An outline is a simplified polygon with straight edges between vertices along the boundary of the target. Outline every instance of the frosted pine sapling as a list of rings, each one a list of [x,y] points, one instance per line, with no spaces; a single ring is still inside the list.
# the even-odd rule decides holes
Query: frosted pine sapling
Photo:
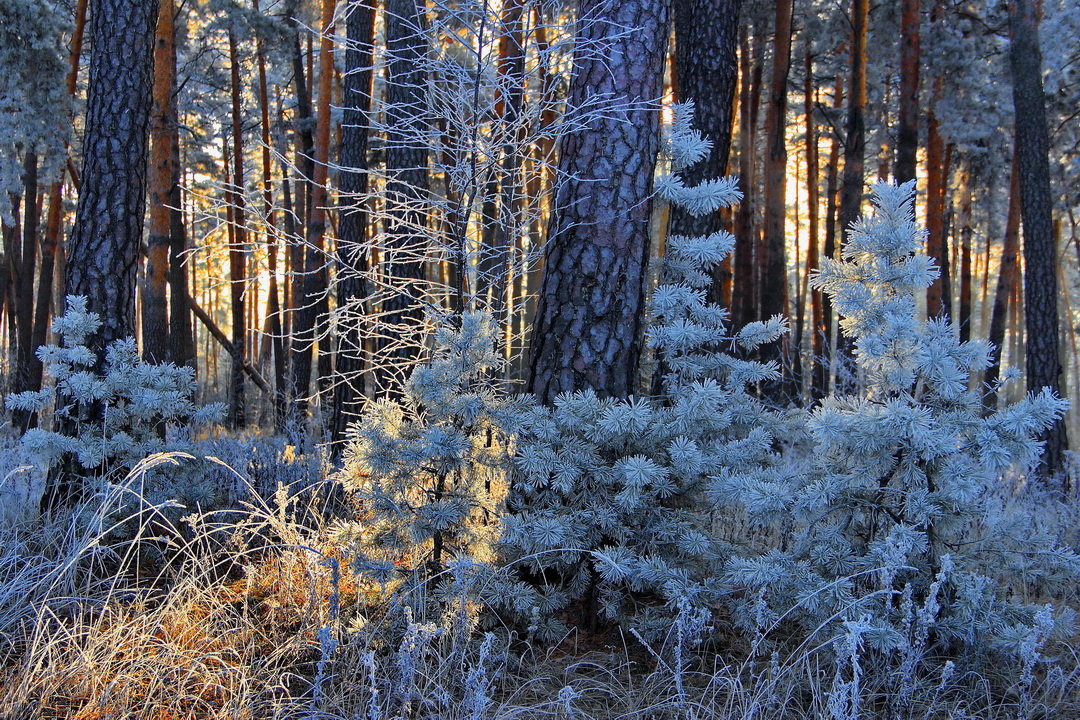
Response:
[[[95,369],[98,359],[86,344],[102,325],[98,314],[88,312],[86,298],[69,296],[65,313],[53,321],[53,330],[59,337],[59,344],[40,347],[37,353],[47,374],[55,380],[55,387],[9,395],[5,400],[6,408],[41,413],[53,410],[53,430],[37,427],[26,432],[19,441],[23,450],[44,468],[56,468],[73,459],[83,471],[101,475],[115,469],[128,470],[148,455],[159,452],[192,449],[187,436],[193,427],[219,421],[224,407],[217,403],[198,408],[194,403],[195,380],[193,368],[143,362],[133,339],[117,340],[108,346],[102,368]],[[90,407],[101,407],[101,413],[90,412]]]
[[[1011,601],[1006,590],[991,578],[1007,560],[1030,562],[1029,554],[1015,555],[994,532],[996,519],[987,502],[1007,469],[1028,467],[1038,456],[1038,435],[1064,412],[1066,404],[1047,390],[984,417],[980,394],[970,388],[970,373],[985,366],[989,350],[985,342],[960,342],[957,330],[946,318],[920,322],[916,298],[938,275],[932,260],[922,252],[925,233],[914,221],[913,182],[898,187],[881,182],[874,187],[875,214],[853,224],[840,261],[826,260],[812,283],[831,296],[844,332],[854,339],[856,361],[865,386],[860,395],[829,397],[811,416],[809,428],[815,445],[810,467],[798,483],[765,486],[742,474],[728,473],[715,479],[713,490],[722,501],[742,504],[750,517],[774,519],[779,511],[791,533],[778,550],[731,560],[726,580],[765,600],[772,621],[784,617],[801,621],[809,632],[829,626],[842,638],[845,623],[864,622],[863,643],[876,651],[922,652],[927,643],[961,646],[1025,635],[1040,609]],[[1073,553],[1040,546],[1040,563],[1077,568]],[[761,608],[742,607],[741,622],[750,626]]]

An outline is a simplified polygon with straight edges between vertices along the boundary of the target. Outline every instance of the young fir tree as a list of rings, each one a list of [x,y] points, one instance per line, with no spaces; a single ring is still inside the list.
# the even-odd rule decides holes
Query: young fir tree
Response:
[[[436,332],[432,360],[417,367],[405,387],[400,401],[385,399],[370,403],[359,421],[350,428],[351,439],[345,453],[345,466],[339,478],[370,514],[356,539],[355,569],[363,575],[384,582],[399,579],[422,581],[447,569],[452,562],[488,561],[497,534],[510,454],[510,437],[520,427],[530,401],[501,393],[491,379],[501,360],[493,342],[494,332],[488,315],[468,312],[461,317],[459,327],[444,326]]]
[[[980,393],[971,389],[970,374],[986,366],[989,347],[983,342],[959,342],[957,328],[942,318],[920,322],[916,298],[938,275],[932,260],[921,251],[926,233],[915,224],[912,181],[899,187],[881,182],[874,189],[876,214],[853,225],[840,261],[827,260],[812,282],[828,294],[841,317],[842,330],[855,342],[855,357],[864,388],[858,395],[831,397],[812,413],[809,429],[814,443],[810,469],[786,483],[763,483],[754,477],[728,471],[715,477],[711,489],[719,501],[742,505],[749,516],[785,529],[778,550],[731,560],[724,577],[745,593],[736,617],[745,625],[760,628],[784,616],[800,620],[811,633],[834,623],[842,636],[844,622],[862,622],[864,642],[879,651],[909,650],[929,638],[947,644],[970,645],[987,638],[1014,639],[1029,633],[1039,609],[1012,602],[992,578],[1006,560],[1030,563],[1034,549],[1047,566],[1077,566],[1073,554],[1040,545],[1040,538],[1029,534],[1019,554],[1008,547],[990,502],[1005,470],[1026,467],[1040,456],[1037,437],[1062,414],[1067,404],[1046,390],[984,417]]]
[[[44,467],[58,468],[72,460],[84,471],[105,474],[115,469],[127,470],[151,453],[192,449],[183,436],[195,425],[218,421],[225,407],[217,403],[199,408],[192,402],[196,386],[193,368],[168,364],[151,364],[141,360],[134,338],[114,341],[106,348],[105,361],[100,372],[94,370],[98,360],[88,345],[102,325],[99,315],[88,311],[86,297],[68,296],[66,313],[53,321],[53,331],[59,336],[60,344],[40,347],[37,353],[47,374],[55,380],[55,387],[9,395],[4,401],[8,409],[40,413],[52,410],[54,416],[53,429],[33,428],[21,436],[20,447]]]
[[[775,339],[786,329],[779,318],[751,324],[735,334],[727,328],[728,311],[706,300],[712,269],[731,252],[735,239],[725,231],[699,237],[673,236],[668,240],[664,282],[651,297],[649,342],[656,348],[666,371],[661,398],[615,400],[587,391],[558,395],[553,408],[534,407],[521,434],[511,513],[506,519],[503,546],[507,559],[537,586],[536,629],[541,636],[556,636],[563,630],[557,614],[574,603],[584,610],[585,621],[630,619],[645,631],[661,630],[680,606],[713,602],[724,592],[717,575],[729,554],[710,532],[705,492],[709,477],[723,472],[757,474],[772,463],[773,434],[780,422],[747,388],[776,374],[776,367],[729,356],[720,349],[735,342],[747,349]],[[708,180],[690,187],[676,173],[706,157],[711,144],[692,128],[693,105],[678,105],[668,144],[672,172],[658,181],[658,193],[685,211],[699,217],[735,203],[740,196],[734,178]]]

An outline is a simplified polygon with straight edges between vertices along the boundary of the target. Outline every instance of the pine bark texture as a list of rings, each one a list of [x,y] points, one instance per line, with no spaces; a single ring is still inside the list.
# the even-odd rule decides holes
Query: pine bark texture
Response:
[[[682,174],[688,183],[696,184],[704,180],[726,175],[731,146],[734,101],[738,71],[737,51],[740,13],[743,0],[674,0],[673,7],[675,34],[675,59],[680,101],[693,101],[695,105],[695,127],[713,142],[713,146],[706,160],[688,169]],[[670,233],[697,237],[721,230],[721,218],[719,212],[696,218],[680,208],[673,208],[670,223]]]
[[[639,102],[625,122],[606,118],[566,139],[560,161],[562,183],[557,192],[545,255],[545,272],[536,317],[528,387],[541,401],[549,403],[561,392],[590,388],[602,396],[625,397],[633,393],[641,347],[641,331],[649,239],[652,181],[658,147],[660,113],[644,104],[655,102],[663,92],[663,70],[667,41],[667,3],[653,0],[581,0],[581,17],[598,17],[607,22],[587,23],[583,30],[587,42],[602,40],[615,34],[605,62],[597,58],[576,59],[570,90],[570,104],[580,104],[592,93],[610,93],[620,100]],[[624,35],[622,28],[633,28],[632,34]]]
[[[1037,9],[1035,0],[1013,0],[1009,5],[1010,31],[1010,64],[1012,72],[1016,139],[1024,255],[1024,291],[1027,389],[1034,393],[1046,387],[1059,391],[1062,368],[1059,355],[1057,255],[1053,232],[1049,163],[1049,141],[1042,78],[1042,61],[1038,35]],[[1063,470],[1067,442],[1064,422],[1059,421],[1047,434],[1042,468],[1050,474]]]
[[[89,309],[99,314],[103,323],[98,335],[99,351],[109,342],[132,336],[135,328],[135,287],[145,201],[149,118],[152,102],[153,42],[158,4],[156,0],[91,0],[89,25],[92,44],[83,148],[82,184],[66,267],[66,292],[87,297]]]

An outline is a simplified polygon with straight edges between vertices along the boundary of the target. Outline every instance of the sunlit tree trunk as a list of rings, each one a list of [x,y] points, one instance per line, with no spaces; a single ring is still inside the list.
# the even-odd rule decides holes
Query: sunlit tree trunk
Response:
[[[149,228],[144,276],[140,298],[142,307],[142,354],[148,361],[161,363],[169,359],[169,321],[167,303],[171,234],[171,213],[169,208],[174,172],[172,165],[175,156],[171,144],[175,136],[171,131],[175,116],[174,21],[174,9],[172,0],[161,0],[158,14],[154,50],[154,77],[149,176]]]
[[[987,406],[992,409],[996,407],[998,398],[994,387],[999,377],[1005,338],[1005,332],[1011,300],[1014,294],[1018,275],[1018,263],[1020,220],[1019,170],[1015,148],[1012,165],[1007,216],[995,293],[988,334],[991,350],[990,362],[983,379],[984,383],[990,387],[987,397]]]
[[[842,245],[844,234],[860,214],[864,180],[866,135],[865,130],[865,116],[867,100],[867,41],[869,0],[852,0],[852,35],[847,114],[845,126],[844,151],[844,164],[839,211],[839,239]]]

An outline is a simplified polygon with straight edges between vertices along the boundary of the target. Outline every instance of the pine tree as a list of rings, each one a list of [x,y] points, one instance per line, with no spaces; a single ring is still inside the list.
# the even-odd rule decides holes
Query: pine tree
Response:
[[[971,373],[985,367],[989,350],[984,342],[959,342],[957,329],[945,317],[919,322],[916,298],[934,279],[938,270],[921,249],[926,235],[914,222],[913,181],[900,186],[879,183],[874,188],[876,214],[855,224],[839,261],[827,259],[813,283],[832,297],[844,330],[854,341],[855,357],[865,388],[859,395],[830,397],[811,415],[809,429],[813,444],[812,467],[770,484],[735,474],[718,477],[712,489],[721,502],[741,504],[753,520],[777,527],[783,537],[780,547],[764,555],[746,555],[728,564],[726,579],[747,591],[736,616],[750,628],[785,616],[802,622],[807,631],[860,619],[867,625],[867,640],[877,651],[898,651],[908,646],[912,607],[937,607],[924,621],[937,642],[971,645],[995,638],[1003,642],[1016,627],[1032,623],[1037,609],[1009,601],[993,579],[1009,554],[990,500],[1004,472],[1028,467],[1039,457],[1038,435],[1058,419],[1067,405],[1047,389],[984,417],[980,394],[969,389]],[[1047,567],[1069,568],[1076,560],[1029,529],[1024,541],[1038,547]]]

